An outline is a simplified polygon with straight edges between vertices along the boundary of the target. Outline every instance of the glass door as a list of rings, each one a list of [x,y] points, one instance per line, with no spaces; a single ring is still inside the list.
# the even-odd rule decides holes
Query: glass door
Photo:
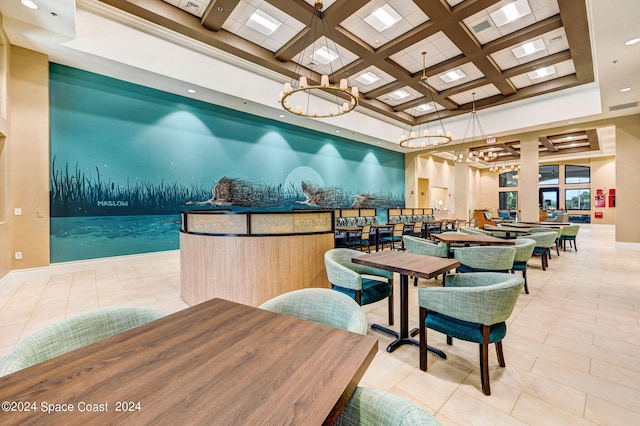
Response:
[[[559,190],[558,186],[553,188],[539,188],[539,203],[542,210],[554,210],[558,209],[559,201]]]

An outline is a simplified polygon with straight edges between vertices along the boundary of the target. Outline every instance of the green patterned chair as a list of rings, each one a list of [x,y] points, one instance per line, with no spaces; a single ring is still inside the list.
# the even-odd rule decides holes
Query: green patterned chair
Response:
[[[334,426],[437,426],[442,424],[424,410],[413,403],[395,394],[385,391],[371,388],[357,387]]]
[[[471,235],[484,235],[493,236],[493,232],[487,231],[483,229],[471,227],[463,226],[464,227],[460,227],[459,231],[466,234]]]
[[[71,317],[54,323],[38,331],[21,341],[10,351],[0,359],[0,377],[9,374],[101,340],[160,318],[164,316],[164,313],[151,309],[131,307],[114,307],[101,309]]]
[[[394,322],[393,297],[393,272],[353,263],[352,258],[367,254],[353,250],[342,248],[336,248],[327,251],[324,256],[328,279],[332,286],[333,290],[343,293],[355,300],[361,306],[388,299],[388,321],[391,326]],[[396,336],[395,332],[377,324],[372,324],[371,328]]]
[[[482,390],[485,395],[490,395],[488,359],[488,345],[494,342],[499,365],[505,367],[504,357],[501,343],[506,334],[506,321],[512,313],[524,283],[523,278],[507,273],[470,273],[466,274],[455,274],[448,277],[445,287],[423,287],[418,289],[420,320],[419,324],[420,334],[420,369],[427,372],[427,327],[447,335],[447,344],[452,344],[453,338],[480,344],[480,371]]]
[[[447,250],[446,246],[437,244],[427,239],[405,235],[403,238],[403,243],[406,250],[409,253],[438,257],[445,258],[447,257]],[[414,277],[414,286],[417,286],[418,277]]]
[[[559,243],[563,246],[563,251],[566,251],[566,243],[568,242],[573,247],[576,252],[577,250],[576,237],[579,231],[581,225],[573,224],[571,225],[563,226],[561,232],[559,239]]]
[[[526,272],[527,270],[528,262],[531,258],[537,241],[527,238],[515,239],[515,255],[513,265],[511,269],[512,272],[521,271],[524,279],[524,289],[526,294],[529,294]]]
[[[307,288],[289,292],[275,297],[258,306],[262,309],[319,323],[360,334],[366,334],[368,327],[366,315],[360,306],[352,299],[346,295],[327,288]]]
[[[516,240],[524,238],[536,240],[536,244],[534,250],[533,255],[541,255],[541,266],[544,271],[548,266],[548,259],[551,255],[551,249],[556,243],[558,236],[558,232],[551,230],[549,230],[545,232],[536,232],[529,234],[525,236],[520,236],[516,238]]]
[[[454,258],[460,262],[460,266],[455,270],[460,273],[475,272],[507,272],[511,270],[513,265],[516,249],[508,246],[475,246],[471,247],[456,248],[454,251]]]
[[[560,237],[561,235],[562,229],[549,228],[541,227],[534,227],[528,232],[530,233],[522,236],[526,238],[532,234],[541,233],[556,232],[556,238],[553,245],[550,248],[548,255],[549,258],[551,258],[551,248],[555,247],[557,255],[559,256]]]

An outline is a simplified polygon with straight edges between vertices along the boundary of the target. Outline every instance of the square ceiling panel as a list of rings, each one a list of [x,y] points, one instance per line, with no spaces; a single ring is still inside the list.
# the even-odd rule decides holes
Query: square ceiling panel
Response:
[[[335,73],[357,59],[356,55],[323,36],[311,45],[306,47],[304,51],[300,52],[293,57],[292,61],[304,67],[320,74],[330,75]]]
[[[463,20],[464,23],[474,37],[483,45],[508,34],[510,34],[559,13],[559,8],[556,0],[503,0]]]
[[[573,74],[575,74],[575,67],[572,60],[567,60],[548,67],[541,67],[532,72],[521,74],[510,78],[511,82],[519,89],[541,83],[561,77]]]
[[[365,94],[370,91],[386,85],[395,81],[395,78],[374,66],[371,66],[349,78],[351,85],[356,85],[359,89],[360,92]]]
[[[227,31],[269,50],[275,52],[305,28],[304,24],[294,19],[265,1],[255,1],[241,0],[225,22],[222,28]]]
[[[426,59],[426,68],[431,67],[461,54],[463,52],[441,31],[390,56],[390,59],[411,73],[417,73],[423,69],[422,52],[427,52]]]
[[[377,97],[378,100],[387,104],[391,106],[396,106],[408,102],[413,101],[423,96],[423,94],[409,86],[406,86],[399,89],[389,92]]]
[[[428,77],[427,81],[430,86],[434,88],[439,92],[484,77],[484,74],[476,67],[474,63],[469,62],[453,69],[450,69],[444,72],[434,76]]]
[[[564,28],[559,28],[542,35],[525,41],[491,54],[492,58],[502,71],[563,51],[569,50],[569,47]]]
[[[478,87],[453,95],[449,96],[450,99],[460,105],[470,103],[475,99],[476,101],[498,95],[501,93],[494,84],[488,84]]]
[[[380,0],[373,0],[343,21],[340,25],[347,30],[372,47],[377,48],[398,37],[410,30],[427,21],[428,17],[412,1],[400,0],[392,0],[388,1]]]
[[[428,114],[434,113],[434,112],[446,109],[441,105],[431,100],[430,96],[426,95],[428,96],[421,98],[416,101],[420,102],[414,107],[406,109],[403,111],[415,117],[419,117]]]

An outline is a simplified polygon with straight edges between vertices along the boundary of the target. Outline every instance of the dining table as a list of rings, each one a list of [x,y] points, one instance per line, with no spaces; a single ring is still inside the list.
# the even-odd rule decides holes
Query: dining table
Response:
[[[506,238],[510,239],[512,235],[516,236],[518,235],[527,234],[531,231],[531,227],[514,227],[510,225],[504,225],[498,226],[485,224],[484,229],[491,232],[500,232],[504,233]]]
[[[426,279],[430,279],[454,269],[460,265],[457,260],[410,253],[403,251],[389,250],[353,257],[351,262],[399,273],[400,277],[400,332],[395,334],[396,339],[387,346],[386,351],[392,352],[402,345],[408,344],[419,346],[419,342],[411,337],[408,322],[409,303],[408,286],[409,276],[415,276]],[[447,358],[445,353],[428,345],[427,349],[437,354],[443,358]]]
[[[431,237],[446,244],[447,252],[450,258],[452,257],[451,244],[458,244],[463,246],[480,245],[515,245],[515,241],[502,238],[495,237],[488,235],[467,234],[461,233],[444,233],[440,234],[433,234]]]
[[[377,339],[316,323],[221,299],[215,298],[0,378],[1,423],[10,424],[82,425],[101,424],[213,424],[218,425],[333,424],[355,390],[360,379],[377,353]]]

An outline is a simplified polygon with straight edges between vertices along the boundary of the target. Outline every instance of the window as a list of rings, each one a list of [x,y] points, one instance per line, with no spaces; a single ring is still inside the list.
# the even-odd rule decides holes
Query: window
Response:
[[[590,189],[565,189],[565,202],[567,210],[591,210],[590,204],[591,198]]]
[[[518,191],[505,191],[503,192],[499,192],[499,210],[515,209],[519,208],[518,207]]]
[[[539,185],[546,185],[559,184],[559,165],[547,165],[545,166],[539,166]]]
[[[516,171],[510,171],[508,172],[500,173],[499,178],[499,187],[516,187],[518,186],[518,182],[516,177],[519,173]]]
[[[590,166],[585,166],[565,165],[565,184],[574,184],[578,183],[582,184],[586,183],[590,183]]]

